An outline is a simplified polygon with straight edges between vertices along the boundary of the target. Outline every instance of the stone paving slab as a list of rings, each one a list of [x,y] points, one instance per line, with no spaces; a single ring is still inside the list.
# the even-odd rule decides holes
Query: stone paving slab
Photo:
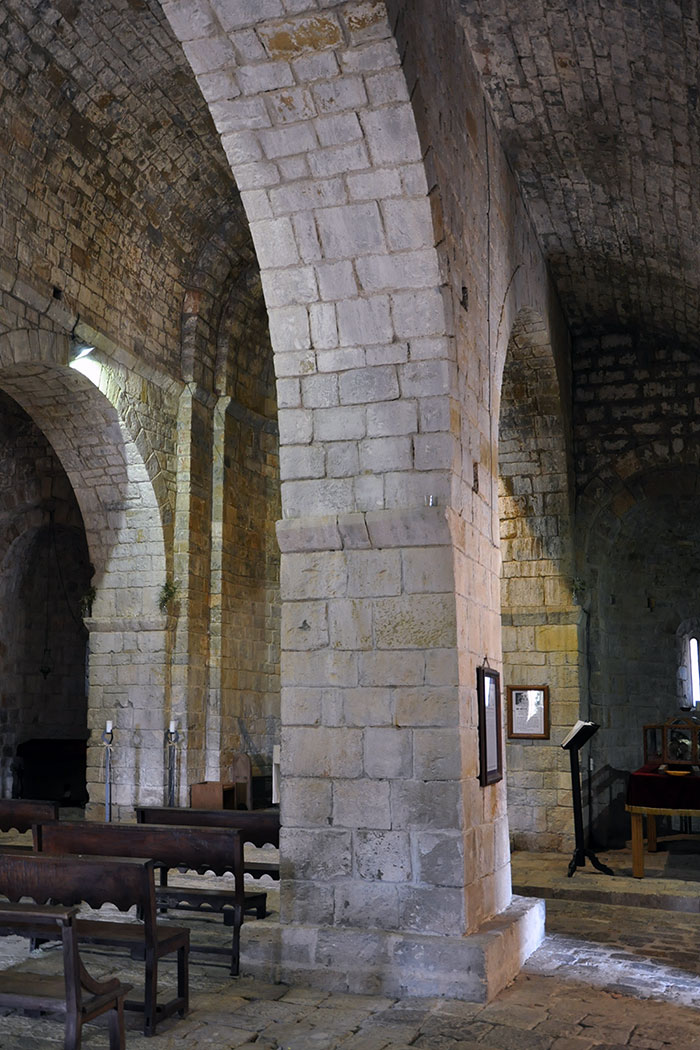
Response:
[[[358,996],[262,982],[249,977],[230,978],[224,960],[194,954],[191,959],[191,1011],[186,1019],[170,1018],[160,1026],[156,1037],[144,1038],[139,1014],[127,1014],[127,1050],[409,1050],[691,1050],[700,1050],[700,960],[695,948],[700,939],[700,915],[561,898],[547,901],[547,935],[541,948],[531,956],[518,978],[488,1005],[452,1000]],[[0,1015],[0,1050],[62,1050],[63,1025],[55,1021]],[[142,965],[108,950],[83,951],[88,968],[98,976],[116,972],[136,986],[142,981]],[[229,943],[230,932],[219,921],[186,916],[195,939],[210,938],[212,943]],[[61,962],[56,948],[44,948],[18,964],[23,968],[57,972]],[[107,1050],[107,1031],[102,1023],[84,1028],[84,1050]],[[572,880],[583,899],[592,883],[578,871]],[[0,965],[18,965],[16,945],[0,958]],[[174,967],[168,963],[162,969],[161,984],[174,983]],[[567,859],[558,856],[550,864],[558,879]],[[541,858],[533,865],[546,868]]]

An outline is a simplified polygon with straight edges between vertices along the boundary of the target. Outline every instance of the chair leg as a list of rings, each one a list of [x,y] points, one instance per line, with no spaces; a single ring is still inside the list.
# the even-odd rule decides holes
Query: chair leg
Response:
[[[80,1020],[75,1014],[69,1012],[66,1016],[64,1042],[64,1050],[80,1050],[81,1042],[81,1030],[82,1028]]]
[[[238,976],[240,968],[240,931],[244,916],[243,908],[237,904],[234,908],[232,942],[231,964],[230,973],[233,976]]]
[[[152,949],[147,949],[145,963],[144,1023],[144,1035],[155,1035],[157,1019],[157,960]]]
[[[183,1005],[178,1011],[180,1016],[185,1016],[189,1009],[189,945],[184,945],[177,951],[177,993],[179,998],[183,1000]]]
[[[109,1050],[125,1050],[125,1035],[123,1005],[124,1001],[124,996],[119,996],[116,1001],[115,1009],[109,1011],[108,1020],[109,1042]]]

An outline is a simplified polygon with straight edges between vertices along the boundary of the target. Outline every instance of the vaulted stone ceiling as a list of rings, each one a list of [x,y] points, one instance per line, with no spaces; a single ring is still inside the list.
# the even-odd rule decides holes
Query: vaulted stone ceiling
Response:
[[[694,347],[700,332],[700,271],[698,251],[700,144],[698,111],[700,50],[697,0],[625,0],[616,4],[596,0],[459,0],[469,43],[480,68],[509,160],[516,172],[574,333],[630,330],[642,341],[670,340]]]
[[[254,257],[249,232],[236,186],[207,107],[182,50],[156,0],[3,0],[0,7],[0,232],[4,268],[14,266],[19,277],[42,291],[56,285],[74,310],[128,346],[157,338],[156,329],[171,327],[165,338],[174,343],[183,287],[210,238],[225,233],[227,252],[241,254],[248,265]],[[154,318],[156,296],[160,317]]]

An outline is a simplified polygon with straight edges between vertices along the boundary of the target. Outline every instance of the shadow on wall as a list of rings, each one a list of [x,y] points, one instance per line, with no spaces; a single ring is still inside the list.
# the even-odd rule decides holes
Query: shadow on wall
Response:
[[[590,781],[590,798],[593,817],[590,827],[591,845],[595,848],[615,849],[624,848],[630,837],[630,820],[625,808],[629,772],[606,765],[595,771]],[[588,778],[584,776],[582,786],[582,795],[585,808],[589,801],[589,785]]]

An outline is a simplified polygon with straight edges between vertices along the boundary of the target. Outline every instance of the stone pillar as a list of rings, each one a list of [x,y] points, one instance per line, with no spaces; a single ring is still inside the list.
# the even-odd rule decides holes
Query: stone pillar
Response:
[[[112,818],[116,820],[133,820],[133,805],[161,799],[164,772],[163,723],[163,697],[166,655],[165,617],[113,619],[95,617],[84,620],[90,633],[89,668],[87,785],[89,798],[87,817],[104,820],[105,788],[104,746],[101,741],[107,719],[114,723],[112,762]]]
[[[539,903],[517,901],[470,939],[467,905],[479,860],[465,851],[471,821],[463,802],[473,783],[474,731],[463,716],[459,690],[452,544],[444,509],[438,506],[351,513],[279,522],[278,536],[282,552],[282,723],[282,810],[281,971],[286,977],[353,991],[445,995],[483,1001],[513,976],[540,936],[542,913]]]

